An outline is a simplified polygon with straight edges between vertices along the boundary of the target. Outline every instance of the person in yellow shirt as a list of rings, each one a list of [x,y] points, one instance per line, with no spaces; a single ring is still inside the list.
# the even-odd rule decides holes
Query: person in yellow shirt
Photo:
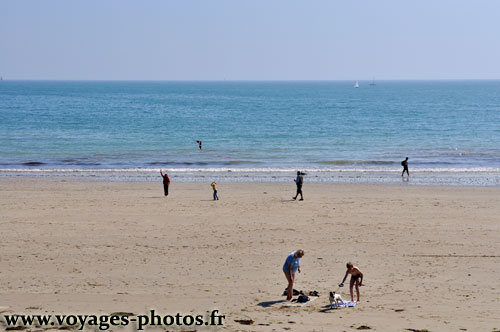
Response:
[[[215,200],[219,200],[217,193],[217,185],[215,181],[211,183],[211,186],[213,190],[213,199]]]

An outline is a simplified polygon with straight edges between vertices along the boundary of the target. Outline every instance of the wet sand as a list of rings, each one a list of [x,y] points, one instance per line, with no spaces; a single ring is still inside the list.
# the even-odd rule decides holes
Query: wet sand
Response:
[[[216,308],[226,315],[226,325],[219,329],[230,331],[353,331],[363,325],[378,331],[399,331],[425,329],[432,331],[492,331],[500,328],[500,188],[387,186],[381,185],[304,185],[305,201],[291,201],[295,189],[294,184],[218,183],[220,201],[213,201],[210,183],[172,183],[169,197],[163,197],[161,179],[156,183],[126,183],[63,181],[55,179],[0,179],[1,232],[0,285],[0,313],[97,313],[129,312],[143,314],[154,308],[159,313],[203,313]],[[303,308],[284,307],[282,294],[287,282],[280,268],[288,253],[300,247],[306,252],[296,284],[297,289],[318,291],[321,297]],[[361,288],[361,301],[355,308],[332,310],[328,309],[328,291],[336,289],[344,274],[346,261],[352,261],[365,273],[365,286]],[[253,320],[253,325],[243,325],[235,320]],[[342,289],[343,299],[350,298],[346,287]],[[208,330],[192,326],[184,330]]]

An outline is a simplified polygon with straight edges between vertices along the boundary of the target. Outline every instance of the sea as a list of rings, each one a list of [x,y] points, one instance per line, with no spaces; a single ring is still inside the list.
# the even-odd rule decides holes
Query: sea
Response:
[[[304,183],[349,183],[442,186],[500,186],[500,80],[432,81],[359,81],[359,88],[354,87],[355,81],[18,81],[2,80],[0,86],[0,178],[43,177],[97,181],[161,181],[159,170],[167,171],[173,181],[202,182],[292,182],[298,169],[305,173]],[[409,158],[410,177],[402,176],[401,160]],[[201,150],[196,141],[203,141]]]

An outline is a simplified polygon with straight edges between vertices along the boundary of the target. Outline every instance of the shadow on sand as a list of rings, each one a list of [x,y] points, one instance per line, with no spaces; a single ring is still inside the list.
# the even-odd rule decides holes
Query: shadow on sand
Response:
[[[333,307],[329,304],[324,306],[323,306],[321,310],[319,311],[324,313],[328,312],[333,311],[338,309],[335,307]],[[341,308],[337,308],[339,309]]]
[[[288,301],[284,300],[277,300],[275,301],[267,301],[258,303],[258,305],[265,308],[273,306],[275,304],[281,303],[285,303]]]

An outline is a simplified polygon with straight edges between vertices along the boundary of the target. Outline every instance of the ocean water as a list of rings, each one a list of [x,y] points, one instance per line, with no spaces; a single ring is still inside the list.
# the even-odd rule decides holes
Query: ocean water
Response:
[[[500,185],[500,81],[378,81],[374,86],[362,80],[358,89],[353,82],[125,82],[0,81],[0,177],[26,176],[79,177],[111,180],[158,181],[158,169],[166,169],[175,181],[206,181],[214,178],[220,181],[290,181],[298,169],[307,172],[306,181],[321,182],[402,183],[400,162],[408,155],[411,175],[409,184],[440,185]],[[202,151],[197,147],[196,140],[203,140]]]

